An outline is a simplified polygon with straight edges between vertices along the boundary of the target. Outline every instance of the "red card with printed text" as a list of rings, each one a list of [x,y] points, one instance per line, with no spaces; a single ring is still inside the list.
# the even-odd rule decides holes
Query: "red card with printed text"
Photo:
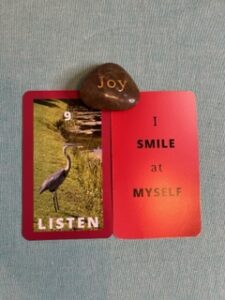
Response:
[[[108,238],[112,233],[111,175],[111,157],[110,140],[108,136],[110,129],[110,113],[98,111],[86,107],[80,98],[78,91],[32,91],[25,93],[23,99],[23,234],[26,239],[31,240],[64,239],[93,238]]]
[[[145,238],[197,236],[201,229],[199,156],[196,101],[195,96],[192,92],[172,92],[143,92],[139,103],[133,108],[127,111],[113,112],[111,121],[112,147],[112,164],[113,204],[113,231],[115,236],[121,238]]]
[[[193,92],[142,92],[140,102],[134,107],[126,111],[101,112],[86,107],[80,98],[78,91],[30,91],[24,95],[23,110],[23,236],[30,240],[93,238],[106,238],[113,234],[119,238],[147,238],[196,236],[201,231],[200,190],[199,157],[196,100]]]

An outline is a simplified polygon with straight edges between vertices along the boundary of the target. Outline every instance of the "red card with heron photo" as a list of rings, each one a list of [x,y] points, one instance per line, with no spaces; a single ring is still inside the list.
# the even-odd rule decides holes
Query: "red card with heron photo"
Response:
[[[112,232],[111,178],[111,160],[110,139],[108,139],[108,133],[110,129],[110,113],[93,110],[86,107],[79,98],[79,92],[73,91],[34,91],[24,94],[23,112],[23,234],[26,239],[33,240],[79,238],[101,238],[110,236]]]
[[[192,92],[142,92],[139,104],[130,110],[113,113],[111,123],[112,142],[113,202],[113,231],[115,236],[121,238],[148,238],[197,236],[201,229],[200,198],[199,159],[196,101],[195,96]]]
[[[23,134],[23,236],[30,240],[92,238],[107,238],[113,233],[118,238],[147,238],[196,236],[201,230],[199,161],[196,100],[193,92],[143,92],[138,105],[126,111],[108,112],[100,112],[86,107],[79,98],[79,91],[37,91],[24,94],[23,117],[24,121]]]

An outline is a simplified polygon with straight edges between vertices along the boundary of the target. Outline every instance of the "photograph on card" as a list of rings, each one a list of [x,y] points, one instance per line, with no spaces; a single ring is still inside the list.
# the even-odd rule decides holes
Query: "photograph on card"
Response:
[[[89,109],[78,99],[35,99],[33,103],[34,124],[33,129],[34,144],[33,163],[34,181],[33,188],[34,208],[33,228],[34,232],[98,230],[103,228],[103,203],[102,146],[101,131],[102,119],[101,112]]]

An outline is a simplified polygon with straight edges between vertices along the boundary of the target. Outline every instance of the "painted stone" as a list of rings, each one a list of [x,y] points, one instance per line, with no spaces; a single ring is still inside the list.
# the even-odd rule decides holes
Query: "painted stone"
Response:
[[[120,66],[116,64],[112,63],[108,63],[101,65],[91,72],[84,80],[80,90],[80,94],[81,98],[86,105],[95,109],[106,110],[125,110],[130,108],[134,106],[138,103],[140,94],[137,86],[129,74]]]

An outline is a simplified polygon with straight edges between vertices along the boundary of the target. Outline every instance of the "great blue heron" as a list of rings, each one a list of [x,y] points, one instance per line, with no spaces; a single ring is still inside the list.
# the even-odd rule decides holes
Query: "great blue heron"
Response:
[[[65,146],[63,148],[63,153],[65,156],[67,160],[67,165],[63,168],[54,173],[47,178],[43,183],[40,189],[40,194],[47,190],[49,190],[52,194],[53,192],[53,202],[56,213],[59,209],[59,205],[57,195],[57,190],[59,187],[64,181],[66,177],[67,177],[71,167],[71,159],[69,155],[68,155],[66,151],[68,147],[73,147],[78,146],[75,144],[65,144]]]

